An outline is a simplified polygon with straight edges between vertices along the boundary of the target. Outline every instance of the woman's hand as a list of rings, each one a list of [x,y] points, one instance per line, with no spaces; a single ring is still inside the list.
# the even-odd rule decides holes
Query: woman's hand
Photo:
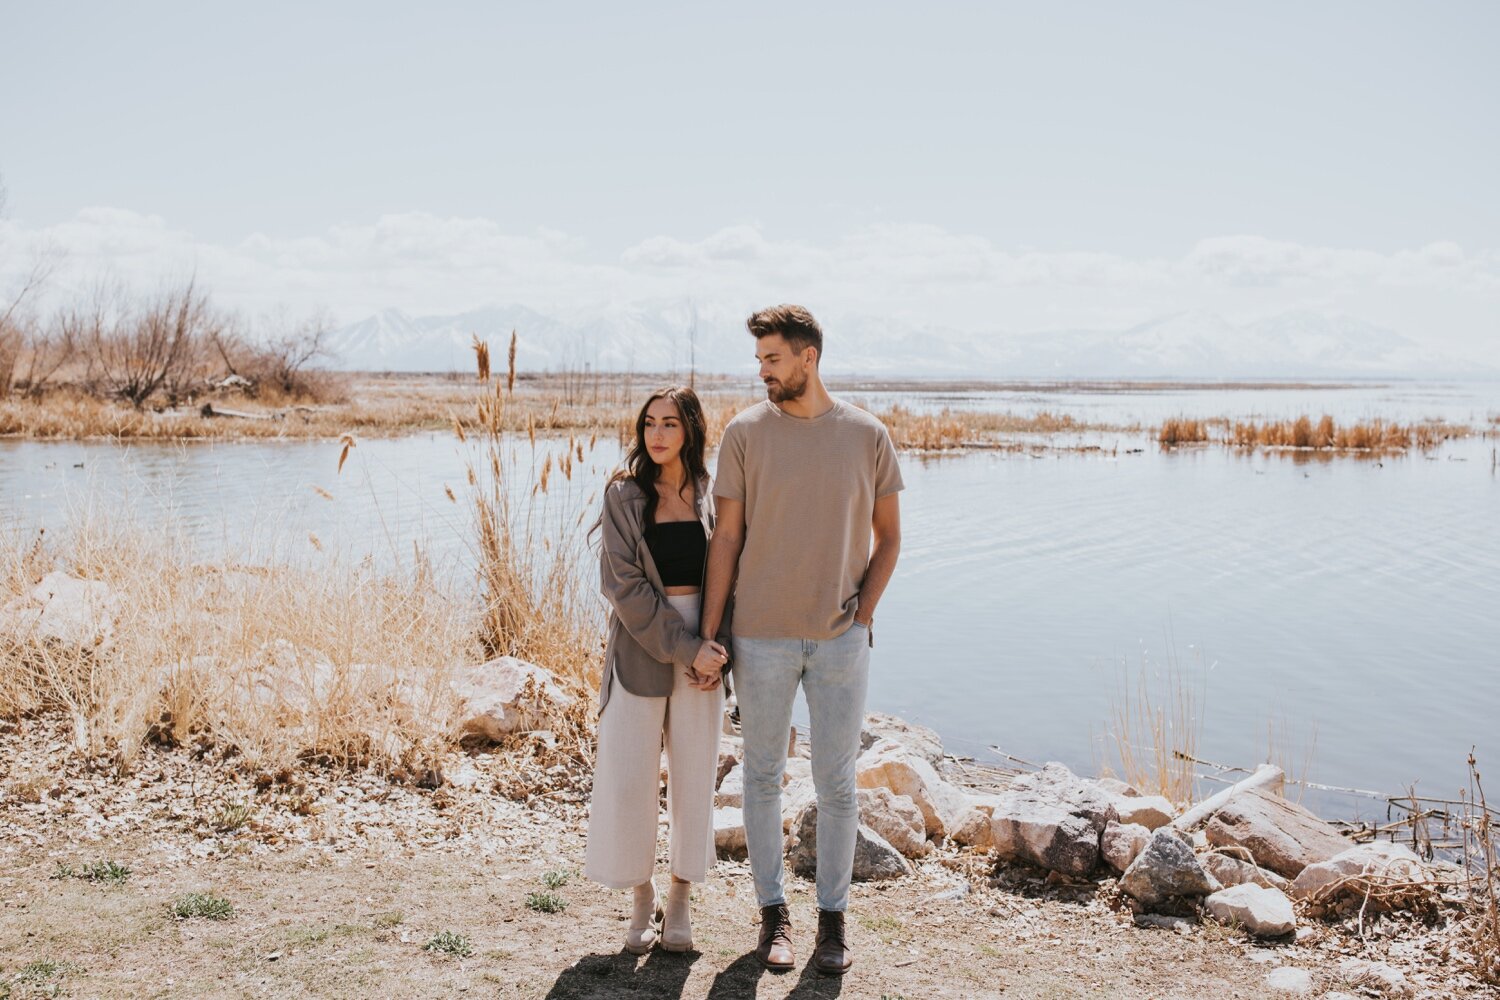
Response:
[[[713,640],[704,640],[687,674],[691,685],[701,690],[711,690],[718,686],[722,669],[728,661],[728,651],[719,643]]]

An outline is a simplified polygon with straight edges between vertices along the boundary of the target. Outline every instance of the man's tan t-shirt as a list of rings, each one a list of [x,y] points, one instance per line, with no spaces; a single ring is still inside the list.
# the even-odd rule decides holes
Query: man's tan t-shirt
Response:
[[[886,426],[868,412],[836,399],[831,410],[815,418],[793,417],[768,400],[737,415],[725,428],[720,447],[714,496],[744,502],[745,536],[735,588],[734,635],[750,638],[799,638],[823,641],[840,635],[852,624],[869,561],[875,500],[905,488]]]

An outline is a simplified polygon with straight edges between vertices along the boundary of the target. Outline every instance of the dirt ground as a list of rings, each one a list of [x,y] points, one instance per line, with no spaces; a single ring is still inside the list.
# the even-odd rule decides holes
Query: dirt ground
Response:
[[[1208,923],[1181,932],[1137,929],[1115,900],[1112,883],[1048,886],[1036,871],[996,867],[987,857],[943,852],[923,862],[912,878],[854,886],[849,919],[856,966],[844,979],[823,979],[807,967],[816,919],[810,882],[788,876],[799,969],[780,976],[763,972],[753,957],[755,903],[745,863],[724,861],[695,893],[696,952],[632,957],[621,951],[628,894],[601,889],[583,879],[583,792],[566,784],[524,802],[502,796],[517,765],[504,754],[456,755],[444,765],[449,782],[435,790],[412,788],[373,774],[266,775],[180,750],[148,750],[128,769],[90,767],[68,753],[65,728],[34,723],[0,728],[0,997],[103,997],[787,997],[1254,998],[1273,995],[1264,978],[1277,964],[1307,968],[1318,993],[1359,990],[1337,974],[1337,959],[1352,955],[1395,961],[1394,937],[1365,944],[1317,923],[1304,941],[1269,945]],[[1403,968],[1424,997],[1479,995],[1428,949],[1412,948]],[[233,909],[226,919],[175,916],[171,908],[193,892],[222,897]],[[450,953],[425,947],[443,932],[462,937]],[[105,861],[130,870],[94,868]]]

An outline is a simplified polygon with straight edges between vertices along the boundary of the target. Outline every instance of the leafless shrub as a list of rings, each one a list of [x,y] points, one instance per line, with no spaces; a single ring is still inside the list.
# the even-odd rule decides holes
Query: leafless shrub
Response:
[[[329,373],[315,368],[316,362],[334,358],[327,341],[333,327],[329,314],[320,311],[299,320],[282,308],[259,322],[260,331],[247,333],[229,326],[216,331],[210,339],[210,347],[225,375],[238,376],[251,383],[250,393],[260,399],[324,400],[336,396],[342,385]]]
[[[112,322],[95,322],[91,327],[88,349],[104,391],[139,408],[160,389],[170,394],[182,392],[192,376],[188,374],[202,361],[200,348],[224,323],[211,307],[206,293],[199,289],[194,279],[183,286],[164,291],[138,309],[128,310]]]

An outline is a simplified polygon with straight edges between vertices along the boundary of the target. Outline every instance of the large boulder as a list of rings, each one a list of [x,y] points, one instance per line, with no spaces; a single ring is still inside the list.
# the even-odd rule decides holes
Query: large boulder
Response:
[[[467,742],[498,742],[508,735],[547,727],[548,720],[571,705],[575,699],[556,684],[552,674],[543,668],[514,657],[507,656],[456,670],[451,685],[460,702],[459,734]]]
[[[1134,899],[1147,911],[1218,892],[1223,887],[1203,870],[1190,846],[1168,829],[1155,831],[1144,849],[1121,877],[1120,889]]]
[[[861,735],[862,750],[866,750],[882,739],[890,739],[913,751],[935,766],[941,763],[944,753],[940,739],[933,730],[884,713],[873,712],[866,715]]]
[[[1101,837],[1100,846],[1101,855],[1106,863],[1118,873],[1124,873],[1145,848],[1153,832],[1137,824],[1124,824],[1111,820],[1106,826]]]
[[[873,830],[861,823],[857,829],[852,878],[856,881],[878,881],[900,877],[912,873],[911,864],[890,844]],[[812,879],[816,873],[817,847],[816,842],[817,806],[815,802],[805,807],[796,819],[795,826],[796,841],[788,856],[793,872]]]
[[[1247,882],[1229,887],[1209,895],[1204,902],[1204,908],[1213,917],[1223,923],[1240,925],[1251,934],[1262,937],[1277,937],[1292,933],[1296,927],[1296,920],[1291,900],[1281,891]]]
[[[1284,893],[1288,891],[1290,884],[1288,880],[1272,872],[1226,854],[1218,853],[1210,853],[1200,859],[1206,870],[1225,886],[1232,886],[1244,884],[1255,884],[1263,887],[1276,889]]]
[[[968,804],[964,794],[940,778],[930,761],[915,751],[891,739],[879,739],[856,760],[858,787],[863,788],[886,787],[894,794],[908,796],[922,812],[927,837],[944,838]]]
[[[909,796],[896,795],[885,787],[870,789],[859,789],[857,793],[861,823],[876,832],[904,856],[911,858],[923,856],[932,849],[926,837],[925,824],[920,810]]]
[[[1330,907],[1345,901],[1363,901],[1368,893],[1371,909],[1399,908],[1424,896],[1419,884],[1429,881],[1429,874],[1418,857],[1404,845],[1383,841],[1376,841],[1351,847],[1327,860],[1309,865],[1292,882],[1290,892],[1293,897],[1308,901],[1316,907]]]
[[[116,620],[123,605],[122,598],[105,582],[80,579],[59,570],[45,575],[27,595],[9,600],[0,608],[0,636],[15,641],[52,642],[81,651],[101,649],[108,646],[114,638]]]
[[[1336,829],[1306,809],[1279,796],[1257,789],[1251,789],[1235,795],[1212,817],[1206,829],[1207,843],[1219,847],[1234,845],[1247,851],[1255,864],[1288,878],[1295,878],[1308,865],[1328,860],[1348,848],[1349,842]]]
[[[1112,796],[1095,783],[1079,778],[1061,764],[1053,762],[1036,772],[1018,776],[1008,789],[992,797],[991,819],[993,847],[1001,857],[1024,860],[1063,874],[1080,877],[1088,875],[1099,863],[1100,838],[1109,821],[1116,818]]]

